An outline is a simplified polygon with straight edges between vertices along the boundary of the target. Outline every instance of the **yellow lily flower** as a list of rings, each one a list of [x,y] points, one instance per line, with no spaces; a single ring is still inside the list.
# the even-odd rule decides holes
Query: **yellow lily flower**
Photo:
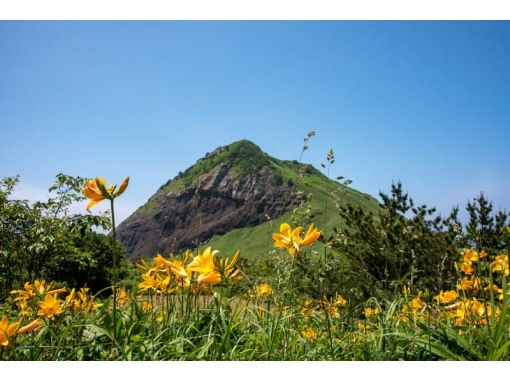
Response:
[[[333,301],[333,304],[338,307],[343,307],[347,304],[347,300],[345,300],[342,296],[337,294]]]
[[[463,277],[460,283],[457,284],[457,289],[465,291],[478,290],[480,289],[480,285],[481,281],[479,277],[473,277],[472,279],[466,278],[468,277]]]
[[[153,260],[155,265],[162,267],[171,267],[172,264],[171,261],[167,260],[161,256],[162,255],[158,253],[156,257]]]
[[[125,288],[124,287],[120,287],[117,292],[117,303],[121,306],[125,304],[129,301],[129,296]]]
[[[484,304],[476,299],[473,299],[470,303],[471,311],[480,317],[482,317],[485,313],[485,308]]]
[[[35,295],[33,286],[28,282],[27,281],[24,285],[24,290],[13,290],[9,293],[12,294],[19,294],[19,297],[15,298],[14,301],[18,301],[23,300],[25,301]]]
[[[5,315],[0,322],[0,346],[2,346],[6,347],[10,344],[9,339],[15,334],[18,329],[20,325],[20,322],[16,322],[11,324],[10,325],[8,319]]]
[[[441,290],[439,295],[438,295],[433,298],[439,303],[437,304],[442,303],[446,304],[451,302],[455,300],[458,296],[458,294],[455,290],[445,291]]]
[[[157,286],[159,290],[163,293],[167,293],[172,294],[174,293],[174,290],[170,288],[169,287],[172,277],[169,275],[165,276],[165,278],[163,278],[159,275],[157,275],[158,286],[157,284]]]
[[[106,180],[101,177],[97,178],[88,180],[86,186],[83,188],[82,193],[86,198],[90,199],[90,201],[87,205],[86,209],[89,211],[91,207],[92,207],[106,199],[114,200],[113,199],[119,196],[124,192],[128,185],[129,181],[129,177],[126,177],[116,192],[117,185],[111,185],[106,188]]]
[[[62,301],[57,299],[55,295],[51,295],[47,294],[44,301],[39,301],[38,303],[40,307],[39,312],[38,310],[38,315],[43,315],[49,318],[53,318],[54,316],[63,312],[61,308]]]
[[[300,235],[303,229],[300,225],[293,230],[288,223],[283,223],[280,227],[280,233],[273,233],[272,237],[275,241],[275,248],[286,248],[291,256],[293,256],[297,253],[298,257],[301,253],[301,247],[309,245],[317,241],[320,236],[321,232],[314,228],[313,223],[309,228],[303,239]]]
[[[189,258],[191,254],[192,253],[188,250],[187,249],[181,261],[177,259],[172,257],[170,264],[170,269],[173,274],[179,279],[187,278],[188,276],[188,272],[185,267],[185,265]]]
[[[272,292],[272,288],[266,283],[264,283],[257,285],[255,288],[255,292],[256,296],[263,298],[268,297],[270,296]]]
[[[191,272],[197,272],[201,274],[205,274],[210,272],[215,271],[214,256],[218,251],[212,251],[210,246],[199,255],[194,258],[191,263],[187,266],[187,270]]]
[[[376,308],[367,307],[366,309],[365,307],[364,314],[367,319],[368,319],[372,318],[378,315],[380,312],[379,308],[375,307]]]
[[[94,180],[92,179],[88,181],[86,187],[82,191],[83,195],[91,200],[86,206],[87,212],[92,207],[107,198],[101,191],[98,186],[98,182],[103,184],[103,187],[107,181],[103,178],[98,178]]]
[[[505,253],[505,255],[500,255],[496,256],[495,260],[490,264],[491,269],[493,273],[496,272],[500,272],[504,270],[505,276],[509,276],[510,270],[508,263],[508,257]]]
[[[472,249],[465,249],[459,254],[461,254],[463,262],[466,263],[470,263],[474,261],[476,261],[475,262],[479,260],[479,256],[477,251]]]
[[[314,225],[315,224],[311,224],[305,235],[305,237],[299,242],[300,246],[307,246],[317,241],[321,234],[321,232],[316,229]]]
[[[156,275],[151,273],[145,273],[141,275],[143,281],[137,285],[140,289],[140,291],[146,291],[150,289],[152,290],[156,290],[158,285],[158,281]]]
[[[423,292],[419,291],[418,296],[410,301],[409,304],[412,314],[415,315],[425,307],[427,307],[426,306],[425,302],[421,299],[422,295],[422,293]]]
[[[56,294],[61,293],[66,291],[66,288],[63,288],[51,290],[53,283],[47,284],[45,280],[35,280],[33,284],[26,282],[24,285],[24,290],[14,290],[9,293],[14,294],[20,294],[14,301],[27,300],[37,295],[42,296],[48,294],[53,295],[51,294]]]
[[[301,333],[302,337],[307,340],[310,341],[315,341],[317,338],[317,333],[310,327],[308,327],[301,331]]]

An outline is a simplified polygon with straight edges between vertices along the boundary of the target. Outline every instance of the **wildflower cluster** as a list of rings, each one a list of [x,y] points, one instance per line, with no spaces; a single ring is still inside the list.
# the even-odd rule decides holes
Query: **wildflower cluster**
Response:
[[[433,297],[434,304],[428,305],[422,300],[423,292],[419,291],[417,296],[409,300],[402,308],[401,319],[407,322],[411,316],[414,320],[423,318],[423,314],[426,309],[439,320],[458,326],[482,326],[487,324],[490,318],[498,318],[501,313],[502,302],[505,298],[506,279],[509,275],[507,253],[503,251],[493,257],[486,252],[469,248],[460,251],[460,261],[454,264],[460,276],[455,289],[441,290],[439,294]],[[404,293],[408,299],[410,289],[406,288]]]
[[[322,300],[307,299],[301,306],[301,310],[300,313],[303,317],[308,318],[314,315],[319,315],[324,312],[327,312],[329,317],[340,317],[340,310],[347,305],[347,301],[340,295],[336,293],[335,297],[329,298],[324,296]]]
[[[216,256],[218,252],[209,247],[204,250],[204,251],[194,257],[188,249],[180,260],[172,255],[167,260],[159,253],[154,259],[151,267],[144,261],[138,266],[145,271],[140,275],[143,281],[138,284],[140,292],[146,292],[150,291],[159,294],[164,294],[171,295],[184,288],[188,288],[195,294],[204,293],[211,294],[211,286],[219,284],[227,280],[239,280],[241,277],[241,272],[236,266],[240,257],[240,253],[238,250],[231,259],[221,259]]]
[[[47,283],[46,280],[35,280],[33,283],[25,282],[23,289],[14,290],[10,293],[18,296],[12,300],[18,308],[18,314],[20,317],[37,315],[52,319],[68,310],[74,313],[81,311],[91,314],[96,309],[102,305],[94,303],[94,297],[90,292],[88,288],[81,288],[78,292],[73,288],[65,299],[60,299],[59,295],[67,292],[66,288],[53,289],[53,283]]]

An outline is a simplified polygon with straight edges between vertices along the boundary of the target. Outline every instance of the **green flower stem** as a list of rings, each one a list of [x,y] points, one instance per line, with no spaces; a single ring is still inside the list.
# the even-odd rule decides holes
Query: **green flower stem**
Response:
[[[271,356],[274,345],[276,334],[275,330],[277,327],[283,313],[284,308],[287,303],[287,297],[289,285],[291,284],[291,280],[296,264],[298,252],[296,252],[293,257],[291,267],[284,290],[284,298],[281,303],[274,326],[271,331],[271,338],[270,345],[269,349],[267,353],[266,360],[271,360]]]
[[[116,326],[117,319],[117,293],[116,289],[117,281],[117,263],[116,240],[115,218],[114,211],[114,199],[111,199],[111,209],[112,229],[113,245],[112,243],[113,259],[113,277],[112,281],[113,295],[113,340],[112,345],[114,350],[116,347],[117,330],[116,332],[117,324]]]

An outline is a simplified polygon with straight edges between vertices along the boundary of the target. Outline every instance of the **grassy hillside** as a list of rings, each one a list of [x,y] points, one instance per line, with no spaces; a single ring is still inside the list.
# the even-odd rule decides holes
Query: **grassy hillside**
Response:
[[[295,161],[284,161],[271,159],[271,163],[285,182],[292,181],[298,189],[306,194],[312,193],[311,210],[311,219],[319,229],[326,232],[331,231],[333,227],[343,227],[343,221],[339,216],[334,203],[336,199],[342,205],[355,204],[372,211],[376,212],[380,204],[372,197],[342,185],[329,179],[319,171],[311,166],[307,166],[303,179],[299,180],[299,170],[306,166]],[[212,246],[226,256],[233,254],[237,249],[241,249],[243,257],[265,257],[273,246],[272,233],[277,231],[280,224],[286,222],[290,223],[292,212],[287,212],[270,224],[266,223],[258,226],[235,229],[222,236],[215,236],[202,246]]]

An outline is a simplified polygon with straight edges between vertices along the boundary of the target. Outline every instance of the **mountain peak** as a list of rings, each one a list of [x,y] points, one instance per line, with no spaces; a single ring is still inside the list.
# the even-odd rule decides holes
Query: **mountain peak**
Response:
[[[153,255],[157,252],[169,252],[191,247],[198,242],[203,242],[215,235],[222,235],[235,228],[249,227],[259,225],[269,218],[274,219],[291,210],[301,199],[296,190],[293,181],[283,175],[277,165],[278,160],[270,157],[251,141],[242,140],[220,147],[209,153],[161,187],[148,201],[118,227],[119,239],[133,256],[141,255],[148,256]]]
[[[222,146],[207,154],[190,167],[162,186],[146,203],[120,224],[117,230],[119,239],[126,247],[131,258],[139,256],[152,256],[159,252],[166,253],[199,246],[212,239],[233,234],[264,230],[264,236],[268,235],[272,227],[265,223],[268,219],[280,223],[289,220],[294,207],[303,201],[305,194],[312,192],[316,198],[313,204],[314,210],[312,214],[316,216],[323,215],[316,222],[320,223],[327,218],[323,208],[331,196],[329,192],[339,186],[313,167],[293,161],[278,160],[265,153],[255,144],[248,140],[239,140],[228,145]],[[347,189],[342,195],[343,199],[370,208],[377,204],[354,190]],[[248,248],[248,252],[259,252],[261,247],[257,245]],[[336,218],[336,213],[332,210],[328,218]],[[214,240],[214,244],[222,248],[221,242]]]
[[[246,148],[255,148],[261,151],[262,151],[260,147],[251,141],[246,139],[243,139],[239,140],[225,146],[233,149]]]
[[[267,158],[268,156],[263,152],[261,148],[254,143],[246,139],[242,139],[227,145],[219,147],[210,154],[205,156],[203,159],[207,158],[214,155],[223,154],[222,157],[225,161],[231,160],[246,159],[250,159],[250,157],[260,157]]]
[[[258,173],[264,166],[270,166],[271,162],[270,157],[251,141],[243,139],[232,143],[228,145],[218,147],[214,151],[207,153],[193,165],[183,172],[181,172],[174,178],[165,183],[160,189],[167,187],[172,184],[181,183],[185,186],[189,186],[201,176],[210,172],[219,166],[226,166],[234,172],[236,178],[250,174]]]

